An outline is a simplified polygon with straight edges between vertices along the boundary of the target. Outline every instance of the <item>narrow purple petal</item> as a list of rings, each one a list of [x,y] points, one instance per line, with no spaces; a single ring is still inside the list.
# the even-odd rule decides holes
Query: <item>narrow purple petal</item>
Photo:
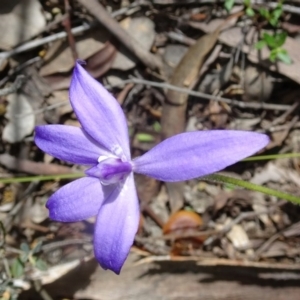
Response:
[[[63,222],[75,222],[84,220],[97,214],[103,202],[112,190],[112,186],[103,186],[98,179],[90,177],[85,177],[74,181],[62,187],[48,199],[46,206],[49,210],[49,217],[53,220]]]
[[[268,144],[269,139],[266,135],[252,132],[240,131],[215,130],[209,131],[190,132],[176,135],[162,142],[146,153],[142,156],[134,160],[133,172],[144,174],[155,178],[162,181],[170,182],[187,180],[207,175],[221,170],[257,152]]]
[[[98,215],[95,227],[94,244],[95,257],[104,269],[109,269],[119,274],[122,267],[128,255],[138,228],[139,218],[140,217],[139,206],[133,176],[131,173],[127,178],[125,183],[122,187],[119,185],[105,202],[101,208]]]
[[[45,152],[55,157],[63,160],[69,162],[78,164],[93,165],[97,164],[98,157],[102,155],[107,155],[110,153],[108,151],[101,147],[94,141],[81,129],[73,126],[59,125],[46,125],[42,126],[37,126],[35,129],[35,142],[37,146]]]
[[[77,63],[74,69],[73,75],[70,88],[70,100],[73,108],[84,130],[93,138],[104,147],[113,153],[122,149],[127,159],[130,159],[128,132],[126,120],[123,112],[119,104],[113,96],[98,82],[93,78]]]

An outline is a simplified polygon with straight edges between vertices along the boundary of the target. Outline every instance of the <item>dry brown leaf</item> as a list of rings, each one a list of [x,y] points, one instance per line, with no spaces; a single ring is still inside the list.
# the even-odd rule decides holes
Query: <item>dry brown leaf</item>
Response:
[[[42,12],[42,6],[38,0],[1,0],[0,7],[0,49],[8,50],[20,43],[29,39],[33,37],[39,33],[46,25],[46,21],[44,16]]]
[[[74,67],[74,62],[69,44],[65,41],[56,41],[50,48],[45,58],[45,65],[41,68],[40,73],[43,76],[45,76],[57,73],[62,73],[70,71]],[[105,42],[109,39],[110,35],[106,30],[102,28],[98,28],[76,38],[76,48],[78,55],[79,59],[85,60],[93,55],[105,47]]]
[[[86,69],[92,76],[96,78],[100,77],[104,74],[110,69],[113,62],[115,58],[116,52],[116,47],[109,42],[106,42],[103,48],[93,55],[87,59]],[[44,78],[48,83],[51,86],[52,90],[59,90],[68,89],[70,85],[71,79],[71,74],[67,73],[69,74],[64,75],[60,74],[51,75]]]
[[[92,76],[96,78],[100,77],[108,71],[112,66],[115,60],[116,55],[118,55],[118,53],[115,46],[111,43],[110,42],[106,42],[104,47],[96,53],[90,57],[87,61],[87,70]]]
[[[171,232],[181,231],[187,229],[200,227],[203,223],[202,218],[196,213],[192,211],[182,210],[180,210],[170,216],[169,220],[166,223],[163,228],[163,234],[167,234]]]

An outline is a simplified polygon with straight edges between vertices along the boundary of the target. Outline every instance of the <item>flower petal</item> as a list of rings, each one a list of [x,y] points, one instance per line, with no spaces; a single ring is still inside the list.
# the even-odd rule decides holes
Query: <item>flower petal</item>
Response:
[[[43,126],[37,126],[35,129],[35,142],[38,147],[44,151],[55,157],[63,160],[69,162],[78,164],[93,165],[97,164],[98,156],[109,154],[109,152],[103,148],[102,148],[94,141],[81,129],[73,126],[59,125],[45,125]]]
[[[96,259],[104,269],[109,269],[119,274],[122,267],[127,257],[134,240],[134,237],[137,232],[140,214],[138,201],[132,172],[127,178],[124,185],[119,185],[104,203],[99,212],[96,223],[94,237],[94,250]]]
[[[269,139],[266,135],[257,133],[244,131],[213,130],[211,131],[189,132],[177,135],[167,139],[156,146],[142,156],[134,160],[133,165],[134,172],[144,174],[155,178],[159,180],[170,182],[187,180],[207,175],[221,170],[260,150],[268,144]]]
[[[85,177],[74,181],[64,186],[52,195],[47,202],[46,206],[49,210],[49,215],[52,220],[64,222],[75,222],[84,220],[97,214],[105,198],[111,191],[108,186],[103,187],[98,179],[89,177]]]
[[[84,130],[93,138],[104,147],[114,154],[119,150],[122,149],[127,159],[129,160],[130,156],[128,132],[126,120],[123,112],[119,104],[113,96],[97,81],[93,78],[81,67],[79,63],[76,63],[74,70],[70,88],[70,98],[71,104]]]

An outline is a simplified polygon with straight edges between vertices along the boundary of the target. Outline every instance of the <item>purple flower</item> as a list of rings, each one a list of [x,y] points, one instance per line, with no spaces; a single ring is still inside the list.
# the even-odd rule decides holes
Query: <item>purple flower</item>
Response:
[[[94,247],[95,257],[103,268],[119,273],[127,257],[137,231],[140,216],[138,200],[134,181],[133,172],[139,173],[153,177],[159,180],[172,182],[186,180],[203,176],[216,172],[256,152],[266,146],[269,140],[266,135],[252,132],[223,130],[205,131],[198,131],[179,134],[163,141],[141,157],[131,160],[127,125],[123,111],[112,95],[77,63],[75,67],[70,89],[70,101],[82,128],[62,125],[49,125],[36,127],[35,141],[38,147],[55,157],[72,163],[86,165],[90,167],[86,172],[87,177],[76,180],[62,187],[50,197],[47,203],[51,219],[64,222],[74,222],[97,216],[94,235]]]

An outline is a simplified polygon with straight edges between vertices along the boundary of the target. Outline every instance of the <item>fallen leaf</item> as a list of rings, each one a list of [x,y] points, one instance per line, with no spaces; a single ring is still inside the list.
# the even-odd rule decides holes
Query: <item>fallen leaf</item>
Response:
[[[120,22],[120,24],[135,40],[139,41],[139,44],[146,50],[150,50],[152,45],[154,41],[155,36],[154,23],[150,19],[146,17],[130,18],[128,17]],[[112,69],[117,69],[125,71],[133,68],[136,64],[137,60],[125,47],[121,46],[115,60],[112,65]]]
[[[45,57],[45,62],[43,67],[41,68],[40,73],[42,76],[46,76],[57,73],[62,73],[70,71],[74,67],[74,62],[69,44],[65,41],[56,41],[50,48],[48,52]],[[76,38],[76,48],[78,55],[79,59],[85,60],[95,54],[99,51],[104,48],[106,43],[110,36],[110,35],[106,30],[102,28],[98,28],[97,30],[93,30],[83,35]]]
[[[12,94],[7,97],[8,104],[7,109],[5,116],[9,121],[5,127],[2,136],[3,140],[13,143],[22,141],[24,137],[28,135],[33,131],[35,123],[35,116],[32,108],[27,99],[26,95],[22,94]]]
[[[35,200],[34,204],[31,207],[29,213],[31,221],[37,224],[39,224],[46,220],[48,218],[49,214],[49,213],[46,207],[45,208],[45,204],[46,200],[41,197],[37,197]]]
[[[247,234],[241,225],[237,224],[233,226],[232,226],[231,230],[227,233],[228,240],[229,239],[232,243],[236,249],[243,248],[249,246],[250,242]]]
[[[163,57],[163,59],[166,64],[165,69],[166,69],[165,72],[167,73],[168,77],[173,73],[173,69],[178,65],[180,61],[186,53],[188,49],[188,47],[183,45],[175,44],[170,44],[165,47],[165,51]]]
[[[216,91],[220,90],[229,80],[232,72],[233,64],[233,55],[228,62],[221,68],[218,70],[214,70],[211,72],[207,73],[201,82],[199,86],[198,90],[208,94],[212,94]]]
[[[261,68],[257,66],[252,66],[250,65],[246,67],[244,78],[244,88],[243,101],[258,101],[263,102],[267,101],[270,97],[273,90],[273,84],[272,77],[269,72],[267,72]]]
[[[38,0],[1,0],[0,9],[0,48],[4,50],[8,50],[25,41],[33,37],[39,33],[46,26],[46,21],[42,11],[42,6]]]
[[[271,181],[281,183],[285,181],[290,181],[297,185],[299,188],[300,186],[300,176],[297,171],[281,166],[276,162],[269,162],[265,168],[260,172],[256,172],[256,173],[251,180],[251,182],[260,185],[262,185],[266,183]]]
[[[196,213],[192,211],[182,210],[171,215],[169,219],[163,228],[163,233],[165,234],[176,231],[181,230],[195,228],[197,228],[202,225],[202,220],[200,216]]]
[[[62,90],[60,91],[54,91],[51,96],[47,99],[47,104],[50,106],[57,106],[53,110],[49,110],[45,111],[45,117],[49,123],[56,124],[54,123],[59,123],[60,118],[65,114],[71,113],[73,110],[70,103],[69,98],[69,92],[66,90]]]

